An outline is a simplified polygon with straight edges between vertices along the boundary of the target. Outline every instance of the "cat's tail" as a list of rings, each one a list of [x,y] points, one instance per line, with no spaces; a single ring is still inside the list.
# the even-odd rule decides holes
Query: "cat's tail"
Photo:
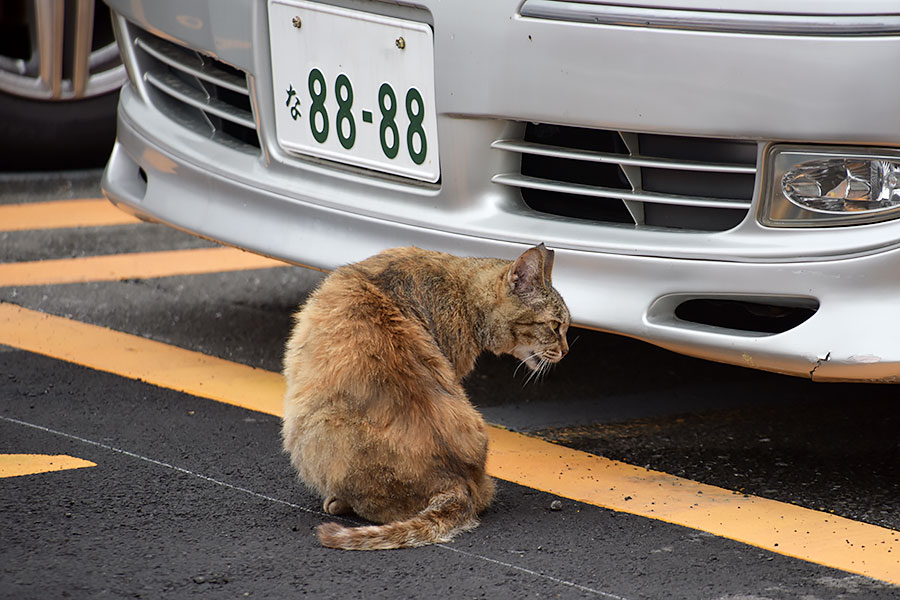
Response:
[[[427,507],[412,518],[376,526],[345,527],[333,522],[325,523],[319,526],[317,530],[318,539],[324,546],[349,550],[372,550],[414,547],[450,541],[456,534],[475,528],[479,523],[476,517],[473,504],[468,494],[460,490],[434,496]]]

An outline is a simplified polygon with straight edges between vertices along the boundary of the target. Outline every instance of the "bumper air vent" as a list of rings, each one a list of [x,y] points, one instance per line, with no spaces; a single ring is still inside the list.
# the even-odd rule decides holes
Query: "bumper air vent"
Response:
[[[774,304],[761,301],[749,301],[730,299],[708,299],[696,298],[684,302],[677,306],[674,314],[680,320],[714,327],[747,332],[763,335],[783,333],[797,327],[815,314],[818,309],[818,302],[807,300],[793,304]]]
[[[493,142],[492,148],[521,154],[521,172],[497,174],[492,179],[495,183],[520,188],[525,205],[538,212],[602,223],[694,231],[725,231],[738,225],[747,214],[753,197],[756,171],[757,143],[752,141],[701,138],[624,132],[530,123],[521,139],[503,139]]]
[[[223,144],[244,149],[259,149],[260,143],[252,110],[246,73],[208,56],[165,40],[132,26],[133,44],[138,53],[140,74],[151,92],[151,99],[163,113],[196,132],[207,135]]]

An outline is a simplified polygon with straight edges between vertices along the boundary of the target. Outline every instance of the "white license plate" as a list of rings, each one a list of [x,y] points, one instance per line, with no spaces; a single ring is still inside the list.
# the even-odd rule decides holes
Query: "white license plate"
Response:
[[[425,24],[297,0],[270,0],[268,8],[277,141],[288,152],[319,157],[429,182],[436,182],[440,176],[434,93],[433,56],[433,38],[431,28]]]

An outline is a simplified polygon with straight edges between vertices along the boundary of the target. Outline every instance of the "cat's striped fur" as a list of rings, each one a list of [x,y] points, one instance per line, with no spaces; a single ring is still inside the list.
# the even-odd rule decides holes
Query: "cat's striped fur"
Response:
[[[514,354],[533,370],[561,359],[568,350],[565,336],[570,316],[563,300],[550,281],[554,253],[541,245],[528,250],[515,261],[461,257],[413,248],[396,248],[332,272],[295,316],[295,326],[286,348],[284,371],[286,386],[283,444],[302,480],[325,499],[324,509],[332,515],[351,511],[382,526],[346,527],[331,522],[319,526],[318,537],[325,546],[348,549],[382,549],[417,546],[444,541],[478,525],[477,515],[491,503],[495,484],[485,472],[487,435],[484,421],[469,401],[461,383],[482,351]]]

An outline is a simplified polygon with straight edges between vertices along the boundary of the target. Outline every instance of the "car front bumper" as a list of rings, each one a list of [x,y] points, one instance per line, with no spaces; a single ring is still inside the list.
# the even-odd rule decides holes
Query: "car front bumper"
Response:
[[[110,1],[118,22],[124,57],[134,79],[121,93],[118,140],[103,179],[104,193],[124,210],[209,238],[313,268],[328,270],[393,246],[410,244],[468,255],[512,257],[528,245],[543,241],[558,251],[554,280],[580,326],[622,334],[700,358],[825,380],[894,381],[900,374],[899,326],[890,317],[893,299],[900,296],[900,226],[895,222],[811,230],[764,228],[755,217],[762,193],[765,150],[778,141],[897,146],[900,122],[889,101],[900,89],[866,99],[839,87],[811,102],[789,77],[799,69],[813,82],[861,56],[887,67],[900,42],[895,36],[853,37],[774,36],[646,29],[522,18],[514,1],[479,4],[478,22],[437,2],[409,12],[434,26],[441,179],[438,184],[423,184],[287,154],[275,142],[266,3],[231,2],[152,3],[139,13],[131,2]],[[490,146],[495,141],[519,134],[527,121],[632,131],[751,140],[758,145],[759,166],[748,216],[734,229],[715,233],[604,225],[538,213],[523,205],[519,189],[491,182],[494,175],[517,171],[521,157]],[[130,43],[137,28],[209,55],[246,72],[259,149],[225,142],[184,126],[155,101]],[[675,315],[679,303],[696,298],[756,301],[778,305],[783,299],[810,301],[817,309],[807,321],[777,334],[688,322]],[[549,104],[542,89],[558,90]]]

